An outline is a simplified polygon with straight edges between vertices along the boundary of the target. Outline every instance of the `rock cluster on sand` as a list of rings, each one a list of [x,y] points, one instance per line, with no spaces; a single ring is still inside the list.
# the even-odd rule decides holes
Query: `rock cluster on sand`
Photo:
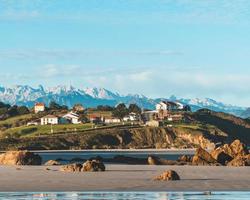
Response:
[[[250,166],[250,155],[245,145],[238,140],[234,140],[230,145],[226,144],[212,151],[211,154],[219,163],[223,165],[239,167],[240,166]]]
[[[148,159],[148,164],[151,165],[184,165],[215,166],[233,166],[237,167],[242,166],[250,166],[250,155],[245,145],[238,140],[234,140],[231,144],[226,144],[215,149],[210,153],[208,152],[204,149],[200,147],[196,149],[195,155],[193,157],[187,156],[186,155],[182,156],[176,161],[167,160],[163,159],[153,156],[149,156]]]
[[[83,165],[82,171],[92,172],[99,171],[105,171],[105,166],[101,161],[97,160],[91,160],[86,161]]]
[[[56,166],[61,165],[61,163],[55,160],[50,160],[48,161],[43,165],[48,166]]]
[[[231,144],[226,144],[215,149],[210,153],[201,148],[196,149],[196,153],[193,158],[192,163],[194,165],[223,165],[239,167],[240,166],[250,166],[250,155],[245,145],[238,140],[234,140]]]
[[[210,154],[205,150],[200,147],[196,149],[196,152],[194,156],[193,155],[192,164],[195,165],[219,165],[216,159],[213,158],[211,154]]]
[[[82,164],[71,164],[63,166],[60,169],[60,171],[67,172],[90,172],[105,171],[105,166],[101,161],[97,160],[89,160],[84,163]]]
[[[60,171],[67,172],[81,172],[82,170],[82,164],[79,164],[75,163],[73,164],[65,165],[60,168]]]
[[[42,159],[39,155],[33,153],[28,151],[9,151],[0,155],[0,164],[3,165],[41,165]]]
[[[177,174],[178,173],[172,170],[168,170],[170,171],[166,171],[159,176],[155,178],[155,180],[166,181],[173,181],[180,180],[180,176]]]

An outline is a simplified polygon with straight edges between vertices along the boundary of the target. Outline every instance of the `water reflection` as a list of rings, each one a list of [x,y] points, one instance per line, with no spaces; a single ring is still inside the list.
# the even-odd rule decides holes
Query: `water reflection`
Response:
[[[249,200],[250,192],[57,192],[51,192],[37,193],[31,192],[33,193],[0,193],[0,199],[14,200],[18,199],[19,200],[60,200],[153,200],[211,200]]]

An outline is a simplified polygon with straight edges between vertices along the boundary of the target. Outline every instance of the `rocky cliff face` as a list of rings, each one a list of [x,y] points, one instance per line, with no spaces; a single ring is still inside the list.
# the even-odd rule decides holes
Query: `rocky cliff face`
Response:
[[[72,134],[56,136],[50,136],[39,138],[40,137],[34,138],[4,139],[0,140],[0,146],[1,150],[20,149],[66,149],[94,149],[127,148],[133,149],[152,148],[194,148],[198,146],[202,146],[204,148],[213,148],[218,140],[217,136],[211,139],[206,137],[206,134],[199,130],[194,133],[190,133],[187,129],[179,128],[156,128],[142,127],[144,128],[126,129],[119,130],[119,129],[104,130],[94,131],[82,134]]]

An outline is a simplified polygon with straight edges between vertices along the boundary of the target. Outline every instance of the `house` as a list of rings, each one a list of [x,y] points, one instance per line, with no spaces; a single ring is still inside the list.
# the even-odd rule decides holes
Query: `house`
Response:
[[[73,112],[71,112],[63,116],[62,117],[62,118],[68,120],[70,123],[75,124],[80,124],[81,122],[79,120],[79,115]]]
[[[142,113],[142,121],[145,122],[157,119],[158,113],[157,111],[146,111]]]
[[[37,113],[45,111],[45,104],[43,103],[36,103],[34,107],[34,112]]]
[[[177,110],[184,110],[185,109],[185,105],[179,102],[175,102],[175,103],[177,106]]]
[[[126,116],[123,118],[123,121],[138,121],[139,119],[138,115],[135,113],[131,112],[132,113],[128,113],[130,114]]]
[[[75,104],[73,108],[74,111],[79,112],[83,112],[84,110],[84,109],[83,105],[79,104]]]
[[[158,111],[162,110],[167,111],[174,111],[178,109],[178,105],[174,102],[168,101],[162,101],[157,104],[156,105],[156,110]]]
[[[41,118],[41,125],[46,125],[50,124],[54,125],[59,123],[59,118],[56,116],[52,115],[48,115]]]
[[[105,125],[106,124],[119,123],[121,122],[121,120],[117,118],[111,117],[105,117],[104,120]]]
[[[95,123],[99,123],[103,122],[103,117],[100,115],[92,114],[90,114],[87,116],[90,122]]]

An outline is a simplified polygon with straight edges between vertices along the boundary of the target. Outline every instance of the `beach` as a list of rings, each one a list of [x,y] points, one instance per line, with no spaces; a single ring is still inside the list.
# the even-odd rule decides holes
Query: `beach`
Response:
[[[32,191],[39,192],[82,191],[250,191],[250,167],[229,167],[207,166],[161,166],[139,165],[129,165],[107,164],[105,172],[89,172],[73,173],[59,172],[59,166],[53,166],[49,167],[45,166],[0,166],[0,191],[17,192],[27,192]],[[169,169],[175,170],[180,175],[181,179],[180,181],[165,182],[152,180],[154,177]]]

